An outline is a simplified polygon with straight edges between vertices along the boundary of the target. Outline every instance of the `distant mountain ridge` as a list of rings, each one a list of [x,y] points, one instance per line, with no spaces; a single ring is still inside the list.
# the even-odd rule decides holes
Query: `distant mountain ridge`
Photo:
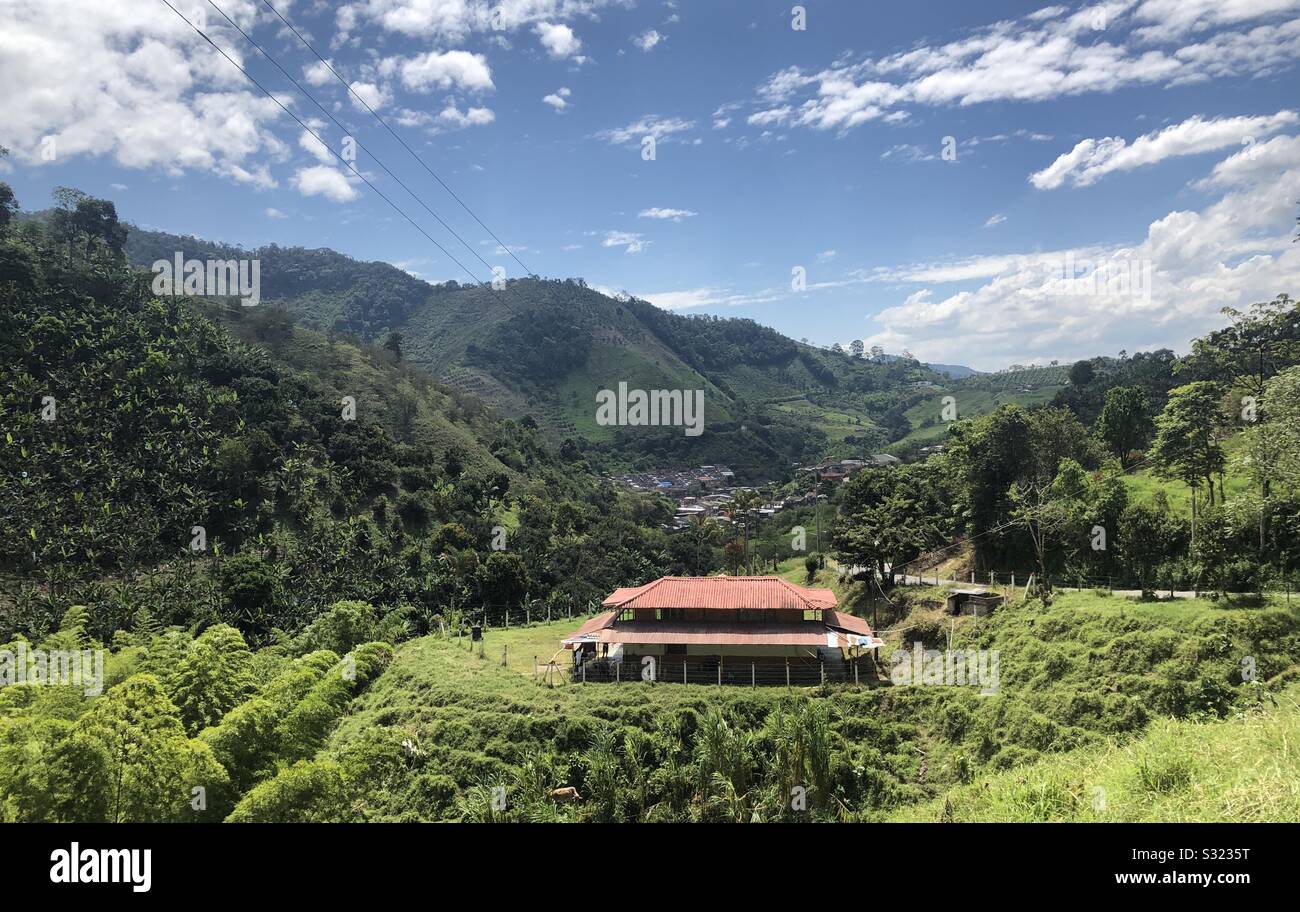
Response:
[[[955,380],[986,373],[967,366],[936,363],[926,363],[924,366],[931,370],[944,375]]]

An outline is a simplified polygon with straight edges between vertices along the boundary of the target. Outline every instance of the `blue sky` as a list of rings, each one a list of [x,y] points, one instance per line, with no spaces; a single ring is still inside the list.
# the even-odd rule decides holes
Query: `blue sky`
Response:
[[[637,0],[367,0],[344,4],[274,1],[529,268],[545,276],[579,276],[609,293],[628,292],[675,310],[747,317],[822,345],[856,338],[931,360],[993,367],[1163,346],[1184,350],[1191,337],[1221,323],[1219,308],[1300,292],[1300,245],[1290,244],[1300,191],[1300,0],[1117,0],[1104,4],[807,2],[802,30],[789,3]],[[241,243],[328,246],[359,258],[386,260],[432,281],[468,277],[254,88],[159,0],[9,0],[0,11],[0,81],[18,89],[0,98],[0,143],[12,149],[5,176],[27,208],[46,206],[52,187],[68,184],[115,200],[123,217],[149,227]],[[259,0],[217,0],[367,146],[356,166],[476,274],[491,278],[478,257],[518,275],[518,266],[351,98]],[[202,0],[182,0],[182,11],[204,10],[208,32],[338,150],[343,135]],[[1063,281],[1066,256],[1075,258],[1074,274],[1146,276],[1120,293],[1098,294]],[[376,155],[475,248],[471,255],[381,171]],[[643,159],[644,137],[656,138],[654,160]]]

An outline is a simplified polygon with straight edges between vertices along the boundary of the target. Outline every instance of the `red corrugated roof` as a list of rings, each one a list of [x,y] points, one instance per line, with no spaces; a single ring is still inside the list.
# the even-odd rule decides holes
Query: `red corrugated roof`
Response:
[[[832,610],[827,610],[824,615],[825,622],[828,626],[865,636],[872,635],[871,627],[864,619],[858,618],[843,612]]]
[[[636,608],[641,609],[685,608],[717,610],[757,609],[762,610],[832,610],[838,602],[831,589],[815,589],[798,586],[778,577],[723,577],[664,577],[640,587],[618,589],[604,600],[602,607],[620,609]]]
[[[592,617],[582,624],[579,629],[572,634],[566,640],[574,639],[589,634],[606,627],[612,622],[616,614],[616,611],[607,611]]]
[[[598,640],[602,643],[676,644],[713,645],[737,645],[758,646],[763,645],[828,646],[828,631],[824,623],[813,621],[788,624],[760,624],[726,625],[673,622],[626,622],[600,630]]]

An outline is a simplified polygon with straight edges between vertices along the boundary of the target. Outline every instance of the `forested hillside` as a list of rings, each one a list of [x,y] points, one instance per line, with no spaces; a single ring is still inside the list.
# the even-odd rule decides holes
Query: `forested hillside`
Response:
[[[194,258],[260,257],[264,304],[285,310],[309,326],[379,344],[391,340],[404,359],[515,418],[531,417],[555,440],[574,436],[601,467],[660,468],[726,462],[748,480],[770,480],[775,467],[817,459],[851,436],[842,456],[882,447],[910,430],[903,412],[918,396],[911,383],[942,378],[913,360],[893,359],[877,363],[796,342],[750,320],[673,315],[636,298],[615,299],[587,287],[582,280],[513,279],[501,290],[453,281],[433,286],[384,263],[360,263],[331,251],[269,246],[254,251],[132,228],[125,246],[132,264],[143,267],[181,251]],[[595,423],[596,392],[624,382],[632,389],[704,389],[707,435],[686,439],[680,428],[610,427]],[[848,433],[834,433],[834,413],[855,415]],[[773,406],[793,399],[804,403],[798,410]]]

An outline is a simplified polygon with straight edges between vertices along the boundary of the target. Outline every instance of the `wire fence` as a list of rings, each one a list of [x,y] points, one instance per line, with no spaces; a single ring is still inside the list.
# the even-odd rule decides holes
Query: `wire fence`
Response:
[[[598,605],[591,605],[584,607],[567,606],[562,608],[539,601],[517,605],[473,605],[457,609],[463,627],[477,626],[487,629],[526,626],[536,623],[549,623],[555,621],[573,620],[577,625],[600,611]]]

